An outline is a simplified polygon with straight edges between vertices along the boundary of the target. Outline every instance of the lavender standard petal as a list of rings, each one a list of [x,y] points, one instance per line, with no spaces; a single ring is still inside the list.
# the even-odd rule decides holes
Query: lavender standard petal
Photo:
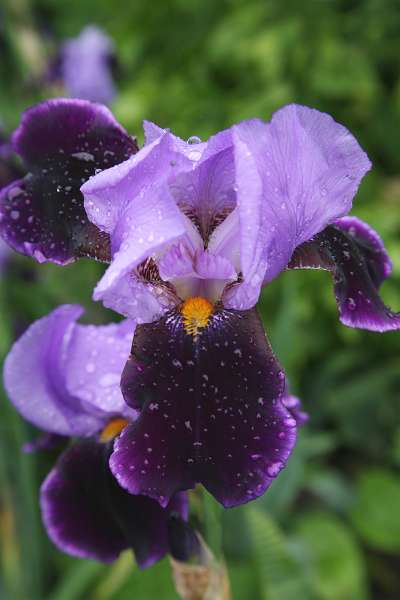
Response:
[[[226,507],[238,505],[261,495],[285,465],[296,440],[296,421],[280,401],[286,380],[266,339],[261,322],[255,312],[217,311],[208,326],[197,338],[185,332],[179,315],[173,313],[155,323],[138,327],[134,340],[132,355],[125,368],[121,384],[126,401],[134,408],[141,408],[140,416],[136,422],[126,428],[116,442],[110,465],[120,484],[131,492],[149,495],[165,505],[176,491],[193,487],[199,481]]]
[[[200,160],[192,170],[180,173],[169,183],[173,195],[182,212],[192,219],[201,234],[206,245],[213,231],[226,217],[234,208],[236,204],[234,161],[232,146],[210,155],[206,160]]]
[[[85,198],[85,205],[89,216],[100,227],[111,234],[113,261],[96,288],[94,298],[98,300],[118,294],[118,287],[126,278],[143,261],[169,243],[187,234],[186,218],[179,210],[165,182],[175,168],[187,167],[187,160],[172,149],[170,136],[166,134],[152,144],[147,146],[129,161],[94,177],[82,187]],[[136,319],[142,319],[140,312],[128,315]]]
[[[193,137],[188,141],[196,141],[196,143],[189,143],[175,135],[171,134],[169,129],[164,129],[151,122],[144,120],[143,122],[143,126],[145,137],[145,146],[152,143],[166,133],[170,135],[173,146],[176,151],[188,157],[190,161],[197,162],[200,158],[207,145],[206,143],[202,143],[199,138]]]
[[[165,133],[160,137],[151,144],[143,148],[134,156],[94,176],[82,186],[81,190],[85,198],[85,207],[90,220],[100,229],[110,234],[115,231],[126,211],[136,199],[143,203],[142,198],[166,182],[175,169],[190,168],[190,161],[175,151],[171,134]],[[116,251],[121,240],[117,240],[113,245],[113,250]]]
[[[67,390],[73,396],[80,399],[86,410],[102,416],[107,419],[114,415],[132,416],[132,412],[126,405],[123,399],[120,388],[120,381],[123,368],[129,356],[132,343],[135,325],[132,321],[127,320],[120,323],[100,326],[90,325],[76,325],[68,346],[68,356],[65,361],[65,377]]]
[[[22,416],[42,430],[68,436],[79,435],[90,435],[100,430],[111,417],[122,412],[132,414],[125,406],[120,392],[119,381],[123,366],[128,356],[133,325],[125,323],[96,328],[74,324],[82,313],[81,306],[66,305],[60,307],[45,317],[35,322],[15,343],[5,361],[4,376],[5,387],[10,399]]]
[[[94,294],[94,299],[99,300],[113,287],[152,253],[185,234],[185,225],[177,208],[167,188],[163,186],[155,190],[149,190],[149,195],[145,195],[142,200],[131,204],[128,208],[125,215],[119,222],[118,226],[111,239],[114,245],[114,236],[120,243],[116,242],[117,249],[115,253],[111,264],[97,285]]]
[[[234,126],[237,199],[240,215],[240,242],[242,271],[245,283],[259,290],[262,283],[268,282],[286,267],[295,247],[313,236],[338,217],[345,215],[351,207],[352,200],[362,178],[370,167],[370,162],[351,134],[328,115],[302,106],[290,105],[275,113],[269,125],[257,120],[250,121]]]
[[[61,350],[70,333],[75,321],[82,313],[80,306],[63,306],[47,316],[37,321],[16,341],[6,359],[4,370],[4,383],[9,398],[23,417],[44,431],[67,435],[90,433],[102,427],[99,419],[83,412],[79,400],[70,396],[67,392],[61,366]]]

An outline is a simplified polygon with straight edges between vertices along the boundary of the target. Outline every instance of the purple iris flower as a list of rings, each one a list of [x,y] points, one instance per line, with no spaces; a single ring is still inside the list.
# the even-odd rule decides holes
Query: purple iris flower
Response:
[[[94,298],[136,323],[131,354],[122,373],[121,388],[125,403],[140,415],[116,438],[109,465],[119,484],[133,494],[145,494],[166,507],[175,493],[201,483],[227,508],[261,496],[288,461],[295,442],[298,425],[306,419],[295,399],[287,397],[285,374],[271,349],[255,307],[262,288],[287,268],[316,268],[331,271],[341,321],[348,326],[380,331],[399,329],[400,316],[385,306],[379,296],[379,286],[391,272],[391,264],[379,235],[359,219],[347,216],[354,196],[371,163],[351,134],[325,113],[294,104],[277,111],[268,124],[259,120],[245,121],[204,141],[192,138],[186,142],[152,124],[145,123],[146,143],[141,151],[104,108],[84,102],[54,100],[27,111],[14,137],[15,146],[32,174],[4,190],[0,196],[1,234],[13,247],[40,260],[49,260],[63,264],[84,255],[110,263],[94,292]]]
[[[66,41],[62,45],[57,62],[57,72],[68,94],[72,97],[106,104],[110,104],[116,93],[112,72],[112,68],[115,57],[115,49],[112,41],[98,26],[90,25],[83,29],[77,37]]]
[[[172,512],[186,519],[188,508],[186,495],[182,492],[174,496],[166,508],[148,497],[129,494],[118,485],[108,466],[113,440],[138,415],[124,403],[119,384],[122,369],[129,354],[134,327],[129,321],[103,326],[80,325],[75,323],[83,311],[78,305],[64,305],[33,324],[14,345],[6,360],[4,375],[6,389],[17,410],[28,420],[46,432],[64,436],[77,436],[81,438],[65,450],[43,483],[40,496],[43,521],[51,540],[62,550],[76,556],[110,562],[117,558],[122,549],[131,548],[134,552],[139,566],[146,567],[163,557],[168,549],[168,518]]]

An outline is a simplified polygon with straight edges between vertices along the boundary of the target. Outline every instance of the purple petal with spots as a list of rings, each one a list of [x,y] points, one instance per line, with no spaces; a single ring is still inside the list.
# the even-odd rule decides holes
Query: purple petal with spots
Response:
[[[392,271],[392,262],[385,248],[383,241],[377,232],[366,223],[354,216],[347,216],[335,221],[334,225],[350,236],[358,246],[365,257],[370,275],[375,285],[379,287],[387,277],[389,277]]]
[[[240,218],[240,239],[241,267],[244,283],[254,288],[254,294],[247,292],[246,297],[255,298],[263,284],[271,280],[286,267],[296,246],[309,239],[338,217],[345,215],[351,207],[352,200],[363,177],[370,167],[370,162],[351,134],[328,115],[303,106],[291,105],[276,112],[269,125],[257,120],[244,122],[233,127],[235,154],[237,201]],[[229,305],[234,308],[251,308],[241,300],[235,303],[232,297]]]
[[[183,494],[176,495],[164,510],[157,502],[147,497],[130,495],[120,487],[112,476],[108,467],[109,447],[89,440],[77,443],[66,451],[43,483],[41,490],[41,506],[43,520],[50,538],[60,549],[75,556],[109,562],[115,560],[123,549],[131,548],[134,552],[138,563],[141,568],[149,566],[164,556],[168,550],[167,539],[167,524],[169,513],[174,512],[187,519],[187,497]]]
[[[394,313],[385,305],[379,295],[379,286],[391,272],[391,263],[381,240],[377,233],[366,224],[354,217],[347,217],[337,221],[316,236],[310,241],[303,244],[296,249],[288,268],[302,268],[325,269],[331,272],[334,280],[334,290],[341,322],[347,326],[381,332],[400,329],[400,313]]]
[[[22,416],[42,430],[63,435],[90,435],[100,430],[110,418],[121,413],[127,416],[134,416],[123,401],[119,385],[120,375],[129,354],[134,328],[131,323],[95,327],[74,324],[82,313],[82,308],[75,305],[66,305],[60,307],[45,317],[35,322],[15,343],[5,361],[4,382],[8,396]]]
[[[197,338],[185,332],[180,314],[172,312],[158,322],[137,327],[131,355],[123,373],[121,384],[125,399],[135,409],[141,408],[140,416],[136,422],[126,428],[115,444],[109,465],[120,484],[132,493],[142,493],[154,498],[165,506],[176,491],[190,488],[200,481],[226,508],[237,505],[261,496],[285,465],[296,440],[296,421],[280,401],[286,380],[266,339],[261,321],[255,311],[238,312],[221,310],[214,313],[207,328]]]
[[[106,107],[81,100],[56,99],[41,103],[25,112],[20,126],[13,136],[14,149],[20,154],[29,173],[25,178],[14,183],[0,193],[0,234],[15,250],[34,257],[41,262],[48,261],[65,264],[81,256],[87,256],[105,261],[110,259],[109,237],[100,231],[88,220],[83,204],[83,198],[79,190],[82,184],[98,170],[105,169],[125,160],[137,151],[136,143],[115,120]]]

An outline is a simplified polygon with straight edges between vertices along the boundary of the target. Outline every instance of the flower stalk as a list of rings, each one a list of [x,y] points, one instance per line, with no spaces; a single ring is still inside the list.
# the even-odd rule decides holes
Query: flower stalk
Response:
[[[218,560],[205,543],[203,539],[199,536],[201,547],[201,553],[197,562],[189,563],[177,560],[174,558],[170,558],[173,579],[176,591],[183,600],[231,600],[230,586],[228,574],[225,564],[222,560]]]

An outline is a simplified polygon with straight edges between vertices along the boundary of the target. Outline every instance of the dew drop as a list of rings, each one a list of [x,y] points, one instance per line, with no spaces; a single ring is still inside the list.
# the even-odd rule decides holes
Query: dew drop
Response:
[[[356,302],[353,298],[349,297],[347,300],[347,303],[349,310],[353,311],[355,310],[357,306]]]
[[[254,460],[259,460],[257,459],[262,458],[262,455],[260,454],[251,454],[251,459]]]
[[[94,161],[94,157],[91,153],[85,152],[79,152],[75,153],[72,153],[72,157],[88,162]]]
[[[283,467],[283,463],[281,461],[278,461],[271,463],[267,468],[268,475],[272,477],[276,477],[279,473]]]
[[[120,383],[121,375],[117,373],[109,373],[102,376],[99,381],[100,385],[104,387],[108,387],[110,386],[117,385]]]
[[[196,144],[202,143],[201,142],[201,138],[197,136],[191,136],[187,139],[187,143],[191,145]]]

